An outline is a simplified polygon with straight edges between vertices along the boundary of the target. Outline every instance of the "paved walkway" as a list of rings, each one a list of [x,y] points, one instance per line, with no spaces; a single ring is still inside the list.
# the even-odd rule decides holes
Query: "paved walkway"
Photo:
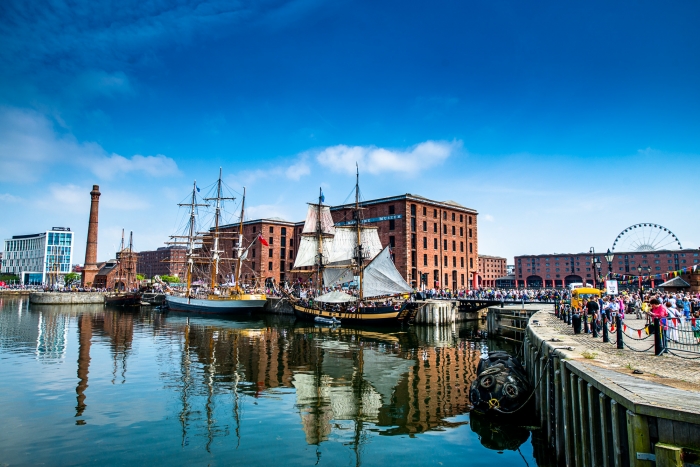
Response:
[[[532,317],[539,321],[540,325],[549,328],[550,332],[565,341],[576,343],[576,353],[584,357],[585,362],[599,366],[682,389],[691,390],[700,392],[700,353],[686,355],[696,357],[695,361],[671,355],[654,356],[653,347],[653,335],[646,340],[634,340],[630,337],[624,336],[623,341],[634,350],[627,348],[618,351],[615,344],[602,342],[602,337],[594,338],[589,334],[581,334],[575,335],[571,326],[555,317],[552,311],[543,311]],[[638,337],[637,329],[643,329],[646,323],[642,320],[625,319],[627,326],[626,335]],[[640,375],[632,374],[635,369],[644,373]],[[610,334],[611,341],[615,341],[615,334]],[[642,330],[641,337],[646,337],[646,333]]]

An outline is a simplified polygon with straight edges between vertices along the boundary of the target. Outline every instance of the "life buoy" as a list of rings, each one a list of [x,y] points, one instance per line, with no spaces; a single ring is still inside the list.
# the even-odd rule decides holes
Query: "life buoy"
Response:
[[[395,312],[396,311],[400,310],[400,306],[399,305],[395,305],[394,308]]]

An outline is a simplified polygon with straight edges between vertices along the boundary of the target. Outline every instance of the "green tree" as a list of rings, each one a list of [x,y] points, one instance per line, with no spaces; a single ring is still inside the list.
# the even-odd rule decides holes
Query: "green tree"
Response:
[[[179,282],[179,278],[175,276],[166,275],[162,275],[160,276],[162,281],[168,283],[177,283]]]
[[[81,274],[74,272],[69,272],[71,273],[67,273],[64,277],[64,282],[66,285],[70,285],[81,280]]]
[[[136,278],[139,281],[143,281],[145,278],[146,277],[142,274],[138,274],[137,273]]]
[[[13,274],[0,274],[0,281],[8,283],[18,283],[19,281],[19,277]]]

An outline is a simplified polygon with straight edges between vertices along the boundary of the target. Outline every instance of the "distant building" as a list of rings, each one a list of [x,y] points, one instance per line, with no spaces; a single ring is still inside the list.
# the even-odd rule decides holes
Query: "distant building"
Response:
[[[593,256],[601,262],[601,273],[603,277],[609,272],[625,275],[635,276],[640,275],[645,276],[663,274],[700,264],[700,251],[690,249],[641,252],[614,252],[613,262],[608,266],[604,253],[549,254],[539,255],[524,255],[515,257],[517,287],[540,288],[565,287],[572,283],[589,283],[597,286],[598,277],[591,263]],[[652,286],[651,281],[646,281],[645,287]],[[656,280],[654,285],[658,285],[661,281]]]
[[[478,245],[477,211],[452,201],[434,201],[411,193],[361,202],[363,223],[377,226],[382,246],[390,246],[396,267],[408,283],[415,287],[420,287],[421,282],[428,287],[448,287],[454,289],[471,286],[477,273]],[[332,207],[331,212],[336,225],[351,225],[355,222],[351,219],[355,203]]]
[[[506,276],[506,258],[486,255],[478,255],[478,285],[481,287],[496,287],[496,279]]]
[[[62,227],[54,227],[49,231],[27,235],[18,235],[4,241],[4,251],[0,271],[5,274],[13,274],[19,277],[23,284],[39,285],[60,282],[63,276],[71,271],[73,253],[74,235],[70,228]]]
[[[392,197],[360,202],[363,212],[363,223],[376,226],[383,247],[389,246],[397,269],[412,286],[419,287],[422,280],[427,287],[449,287],[454,289],[470,286],[477,271],[478,245],[477,212],[452,201],[434,201],[417,195],[406,194]],[[308,280],[311,274],[291,273],[300,241],[304,222],[292,222],[277,218],[244,221],[243,235],[247,242],[253,242],[260,234],[270,245],[266,246],[256,241],[250,248],[241,276],[244,283],[252,283],[257,277],[261,284],[269,280],[276,282],[294,280]],[[239,224],[231,224],[220,227],[223,256],[235,259]],[[351,225],[354,203],[331,207],[331,214],[336,225]],[[223,271],[222,275],[234,273]]]
[[[161,276],[166,275],[185,278],[186,254],[186,248],[181,246],[158,247],[156,250],[144,251],[137,253],[138,257],[137,272],[149,278],[151,278],[157,275]]]
[[[133,288],[137,286],[136,279],[136,270],[138,258],[138,253],[132,251],[126,248],[117,253],[117,258],[97,265],[98,271],[94,279],[92,287],[113,290],[117,289],[122,290]]]
[[[271,280],[277,283],[291,279],[290,273],[296,256],[295,226],[303,226],[303,223],[294,223],[278,218],[267,218],[247,221],[243,223],[244,248],[250,247],[246,261],[242,263],[241,280],[245,283],[254,283],[257,277],[261,285]],[[233,259],[230,264],[235,265],[237,257],[239,223],[220,226],[222,256]],[[219,272],[223,275],[236,274],[231,265],[231,270],[223,269]],[[260,235],[270,246],[266,246],[256,240]]]

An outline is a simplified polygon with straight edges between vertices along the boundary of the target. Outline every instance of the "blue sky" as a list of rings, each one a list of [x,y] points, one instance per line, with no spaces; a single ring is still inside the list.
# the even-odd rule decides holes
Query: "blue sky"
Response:
[[[367,199],[409,192],[440,200],[451,199],[480,211],[479,253],[503,255],[605,250],[623,228],[638,222],[658,222],[676,233],[685,247],[700,247],[696,189],[700,163],[700,35],[697,31],[700,3],[689,1],[665,5],[650,1],[572,3],[497,1],[468,2],[263,0],[259,1],[126,1],[118,3],[6,0],[0,6],[0,237],[37,232],[55,226],[71,226],[77,233],[76,263],[82,263],[91,185],[99,184],[102,192],[99,259],[111,257],[122,229],[133,230],[137,250],[160,247],[177,225],[177,207],[195,178],[203,185],[213,182],[221,165],[229,186],[248,189],[249,217],[276,216],[299,221],[321,185],[330,204],[344,203],[353,186],[355,161],[359,162],[363,195]]]

